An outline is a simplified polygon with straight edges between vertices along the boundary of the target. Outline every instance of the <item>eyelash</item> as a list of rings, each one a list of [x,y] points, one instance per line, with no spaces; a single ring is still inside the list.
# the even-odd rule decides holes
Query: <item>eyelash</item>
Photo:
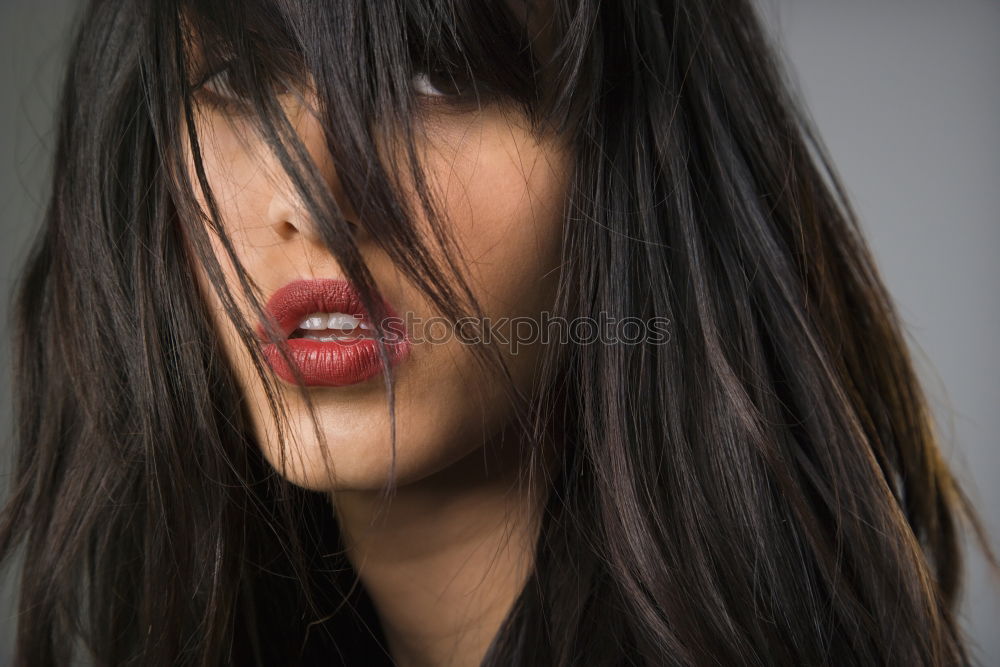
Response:
[[[198,82],[190,86],[190,93],[198,98],[200,102],[212,108],[237,113],[245,111],[245,105],[240,102],[238,94],[227,95],[215,92],[210,89],[209,84],[215,79],[224,75],[228,75],[230,69],[234,63],[230,61],[210,70],[198,78]],[[234,93],[232,86],[227,86]]]
[[[198,81],[190,87],[191,93],[200,98],[201,102],[213,108],[234,113],[243,113],[247,111],[245,107],[231,85],[224,85],[232,94],[226,94],[213,91],[209,88],[209,84],[215,79],[228,74],[235,61],[229,61],[199,77]],[[426,105],[448,105],[457,107],[466,105],[476,100],[470,100],[468,94],[463,92],[455,94],[445,92],[434,86],[429,73],[425,71],[417,71],[411,79],[411,85],[417,97]]]

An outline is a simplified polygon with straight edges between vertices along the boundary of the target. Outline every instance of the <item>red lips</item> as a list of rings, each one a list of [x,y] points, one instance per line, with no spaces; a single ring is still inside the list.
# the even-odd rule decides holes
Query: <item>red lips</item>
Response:
[[[377,340],[370,336],[331,341],[320,341],[303,338],[289,338],[305,318],[314,313],[343,313],[357,318],[371,327],[366,333],[374,335],[374,325],[363,305],[359,294],[348,281],[325,279],[293,281],[276,291],[266,303],[266,312],[287,340],[289,359],[299,371],[306,386],[345,386],[360,383],[382,373]],[[382,323],[386,350],[391,365],[399,364],[407,355],[410,346],[404,325],[387,302],[382,301],[387,317]],[[267,342],[263,349],[266,360],[277,375],[289,383],[296,383],[295,375],[275,343]],[[263,340],[267,340],[263,327],[258,325],[258,333]]]

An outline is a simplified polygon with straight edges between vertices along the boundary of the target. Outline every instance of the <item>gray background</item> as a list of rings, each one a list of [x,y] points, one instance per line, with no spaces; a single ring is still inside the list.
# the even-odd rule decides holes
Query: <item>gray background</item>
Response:
[[[758,0],[762,12],[788,58],[800,88],[863,221],[883,275],[898,304],[943,433],[945,454],[983,514],[995,542],[1000,534],[1000,451],[996,448],[1000,425],[1000,357],[995,348],[1000,325],[1000,263],[994,258],[1000,246],[1000,0]],[[0,0],[0,308],[4,332],[11,280],[39,217],[52,142],[52,115],[61,63],[68,47],[66,31],[79,0]],[[990,580],[981,558],[972,552],[962,619],[978,646],[976,655],[984,665],[1000,665],[1000,582]],[[5,437],[9,430],[9,355],[5,339],[0,350],[0,427]],[[12,625],[9,576],[0,597],[0,662],[5,662]],[[6,451],[1,453],[0,471],[8,471]]]

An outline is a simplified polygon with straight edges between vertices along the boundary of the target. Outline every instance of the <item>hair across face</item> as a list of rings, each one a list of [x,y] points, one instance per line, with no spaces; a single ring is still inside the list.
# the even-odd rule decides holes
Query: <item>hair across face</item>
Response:
[[[270,52],[239,53],[238,36],[189,29],[185,36],[192,110],[185,170],[207,228],[213,229],[211,258],[220,258],[227,291],[238,293],[241,273],[267,299],[294,281],[350,280],[349,262],[326,246],[331,237],[357,254],[379,297],[407,327],[406,355],[386,373],[366,373],[346,379],[319,374],[306,379],[308,395],[297,387],[294,358],[273,350],[269,365],[285,369],[281,382],[260,375],[207,270],[199,269],[199,283],[244,393],[259,441],[269,461],[294,483],[315,490],[370,489],[414,480],[436,471],[501,436],[518,418],[517,398],[535,394],[542,336],[510,345],[509,322],[537,321],[554,307],[572,159],[565,137],[535,127],[525,105],[489,73],[475,70],[467,55],[450,53],[442,35],[385,47],[407,56],[383,63],[388,78],[407,86],[386,114],[366,116],[359,99],[343,100],[344,90],[319,87],[323,78],[302,69],[309,55],[291,34],[284,45],[276,41],[283,30],[261,24],[247,33],[268,35]],[[426,248],[424,257],[409,259],[391,245],[393,232],[380,206],[368,206],[367,193],[341,172],[376,171],[393,187],[375,196],[388,201],[413,251]],[[370,145],[370,164],[337,151],[331,125],[359,125]],[[320,179],[312,192],[332,195],[329,210],[305,204],[311,193],[287,173],[281,149],[307,158],[292,166]],[[453,305],[443,311],[419,286],[428,279],[440,281],[439,291],[466,294],[471,311],[457,328]],[[323,334],[297,328],[289,340],[307,369],[315,357],[341,346],[354,353],[345,342],[306,343],[306,335],[322,340]],[[494,333],[500,364],[485,363],[478,342]],[[253,294],[240,294],[237,317],[254,327]],[[450,275],[411,276],[422,264],[451,268]],[[273,96],[275,120],[254,107],[254,98]],[[212,23],[192,9],[185,15],[189,23]],[[258,69],[274,69],[272,90]],[[309,307],[298,315],[328,316]],[[409,105],[410,117],[391,118]],[[400,23],[426,17],[394,16]],[[274,411],[268,398],[276,398],[281,411]],[[473,329],[481,334],[470,339],[462,334]],[[333,85],[350,87],[333,76]]]
[[[63,92],[51,201],[43,230],[22,277],[17,304],[18,449],[10,499],[0,529],[0,556],[25,546],[18,650],[23,664],[68,663],[79,635],[102,664],[218,664],[255,656],[268,665],[311,650],[358,665],[369,655],[363,627],[373,619],[343,560],[322,490],[374,489],[421,479],[480,448],[516,441],[550,490],[530,578],[491,647],[485,664],[958,664],[966,657],[954,612],[960,568],[956,521],[969,509],[942,459],[894,310],[820,144],[789,94],[750,4],[742,0],[378,1],[91,2],[81,22]],[[517,348],[485,336],[489,322],[539,320],[548,312],[568,322],[593,321],[609,340],[577,328],[564,344],[530,337]],[[390,341],[389,315],[410,315],[403,348]],[[666,334],[633,339],[632,323],[668,323]],[[356,353],[316,346],[344,344],[345,329],[364,337]],[[432,317],[461,334],[433,343]],[[537,455],[553,439],[559,442],[551,461]]]
[[[279,386],[293,443],[286,477],[311,489],[379,488],[388,482],[395,447],[395,475],[399,484],[429,474],[491,440],[514,418],[514,405],[497,370],[484,364],[460,333],[374,242],[362,215],[352,211],[354,238],[379,294],[409,326],[409,354],[393,369],[396,440],[393,444],[383,373],[345,386],[329,386],[319,377],[309,389],[314,411],[311,415],[295,385],[283,379]],[[464,276],[483,313],[477,320],[539,319],[542,312],[553,307],[559,267],[563,217],[569,177],[569,153],[555,138],[534,136],[524,117],[513,110],[493,105],[473,110],[427,108],[423,113],[419,150],[422,172],[438,201]],[[345,272],[325,246],[318,225],[262,139],[241,135],[240,119],[211,107],[199,107],[196,116],[204,169],[223,220],[223,230],[235,248],[240,264],[267,297],[294,281],[344,279]],[[279,430],[268,407],[264,386],[207,279],[201,283],[248,401],[260,442],[271,462],[280,469]],[[320,122],[304,104],[288,102],[290,120],[334,192],[343,190],[328,155]],[[513,353],[507,345],[505,360],[517,390],[530,395],[541,344],[527,341]],[[432,238],[427,220],[410,220],[424,238]],[[238,285],[231,262],[223,269],[230,287]],[[448,105],[448,99],[434,99],[426,105]],[[240,312],[252,322],[252,309],[244,306]],[[330,453],[332,475],[320,450]],[[220,243],[215,240],[216,256],[226,257]],[[314,417],[324,442],[315,439]],[[419,202],[410,202],[410,210],[421,211]]]

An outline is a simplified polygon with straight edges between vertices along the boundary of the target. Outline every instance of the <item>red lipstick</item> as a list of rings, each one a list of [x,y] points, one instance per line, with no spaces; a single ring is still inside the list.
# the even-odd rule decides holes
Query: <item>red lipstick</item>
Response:
[[[277,290],[266,303],[267,315],[286,339],[289,361],[298,369],[306,386],[324,386],[333,387],[357,384],[380,374],[382,367],[374,325],[355,288],[346,280],[323,279],[294,281]],[[386,301],[381,300],[387,317],[383,322],[384,341],[390,365],[395,366],[406,358],[410,347],[404,324]],[[293,370],[283,356],[277,344],[269,341],[263,326],[258,325],[258,334],[265,343],[263,350],[267,362],[278,376],[293,385],[296,381]],[[328,320],[335,328],[324,328]]]

